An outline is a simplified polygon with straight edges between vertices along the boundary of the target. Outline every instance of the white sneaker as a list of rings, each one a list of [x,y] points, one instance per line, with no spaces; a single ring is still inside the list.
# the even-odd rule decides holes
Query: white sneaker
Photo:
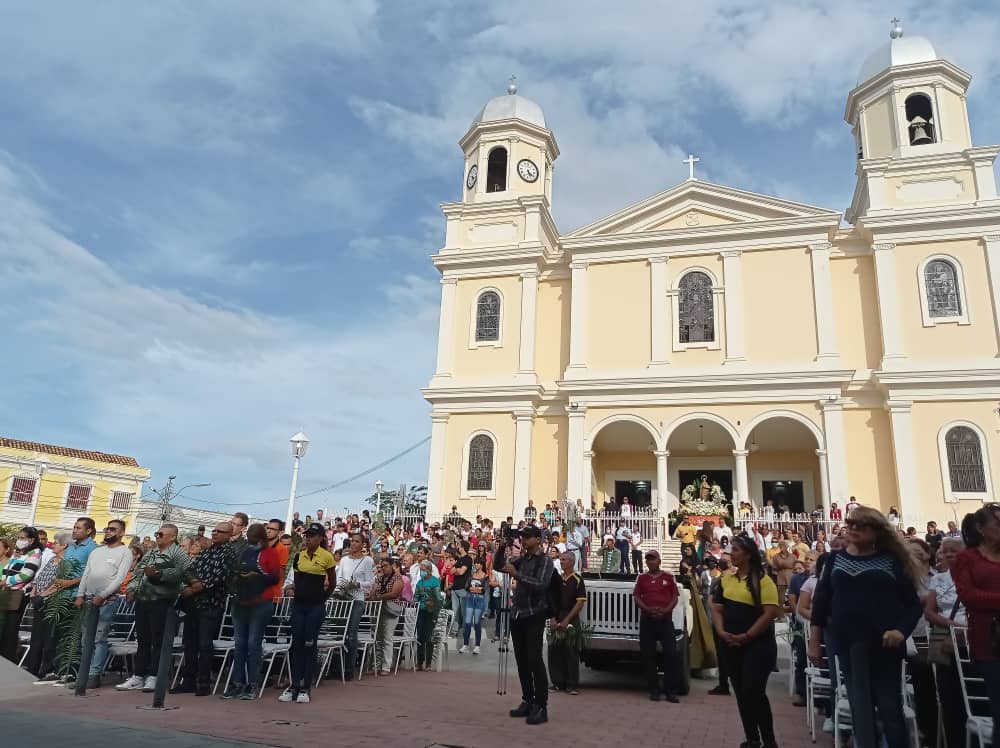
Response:
[[[463,654],[467,652],[468,651],[468,647],[467,645],[463,645],[457,650],[458,654]]]
[[[143,692],[153,692],[156,687],[156,676],[148,676],[145,678],[145,682],[142,688]]]
[[[296,698],[296,703],[304,704],[308,704],[311,700],[310,695],[308,691],[300,691]]]
[[[822,728],[822,732],[832,734],[834,731],[834,723],[833,719],[828,717],[824,721]]]
[[[473,648],[472,653],[474,655],[479,655],[481,651],[480,646],[479,647],[478,645]]]
[[[292,687],[287,687],[278,698],[279,702],[286,703],[292,702],[295,697]]]
[[[115,688],[120,691],[141,690],[143,687],[145,682],[143,678],[137,675],[133,675],[123,683],[118,684]]]

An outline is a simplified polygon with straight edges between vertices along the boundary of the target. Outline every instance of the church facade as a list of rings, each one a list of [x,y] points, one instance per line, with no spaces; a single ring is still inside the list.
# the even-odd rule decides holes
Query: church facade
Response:
[[[994,497],[992,475],[1000,460],[1000,210],[993,165],[1000,148],[973,146],[966,106],[970,77],[920,37],[905,37],[897,26],[888,42],[867,60],[846,104],[845,119],[855,135],[857,187],[846,213],[691,179],[571,233],[560,235],[550,214],[558,146],[539,106],[511,89],[485,106],[460,142],[465,159],[461,201],[444,205],[447,239],[433,259],[443,278],[436,372],[423,394],[433,407],[428,489],[429,512],[446,512],[455,504],[464,515],[520,516],[530,497],[537,506],[564,497],[600,507],[612,495],[670,512],[686,486],[707,473],[730,499],[787,506],[792,512],[846,503],[850,496],[884,510],[897,506],[906,525],[953,519]]]

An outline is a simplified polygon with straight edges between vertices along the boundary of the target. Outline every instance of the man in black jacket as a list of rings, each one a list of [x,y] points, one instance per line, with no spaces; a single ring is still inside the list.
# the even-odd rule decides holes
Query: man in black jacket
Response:
[[[496,565],[517,582],[513,595],[510,631],[522,692],[521,704],[510,712],[510,717],[526,717],[527,724],[539,724],[547,722],[547,705],[548,683],[545,663],[542,652],[546,621],[554,607],[553,601],[559,590],[558,578],[555,574],[554,565],[541,549],[541,529],[530,525],[521,530],[522,556],[507,560],[506,555],[511,547],[501,548]]]

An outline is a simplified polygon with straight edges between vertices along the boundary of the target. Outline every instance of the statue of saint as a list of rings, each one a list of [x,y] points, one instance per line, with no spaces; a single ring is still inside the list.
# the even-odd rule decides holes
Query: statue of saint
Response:
[[[702,475],[700,478],[698,493],[700,500],[707,501],[711,499],[712,488],[712,484],[707,475]]]

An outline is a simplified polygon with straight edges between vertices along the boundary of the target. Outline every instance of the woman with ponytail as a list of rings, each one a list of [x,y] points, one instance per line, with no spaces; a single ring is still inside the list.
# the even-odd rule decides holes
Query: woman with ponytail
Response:
[[[845,677],[852,718],[854,743],[857,748],[875,748],[880,745],[876,724],[882,722],[887,748],[905,748],[910,744],[903,710],[901,678],[906,639],[911,635],[923,613],[917,592],[921,576],[897,531],[879,511],[868,507],[857,507],[847,516],[847,547],[833,552],[825,566],[813,598],[809,647],[809,659],[818,666],[824,629],[833,636],[827,642],[839,660]]]
[[[771,748],[776,745],[771,708],[766,693],[767,682],[776,662],[777,648],[772,624],[778,613],[778,592],[773,580],[765,574],[759,550],[753,540],[746,536],[737,536],[732,539],[730,556],[736,573],[721,577],[721,583],[714,588],[712,603],[713,625],[725,650],[723,654],[733,687],[745,736],[741,748]]]

